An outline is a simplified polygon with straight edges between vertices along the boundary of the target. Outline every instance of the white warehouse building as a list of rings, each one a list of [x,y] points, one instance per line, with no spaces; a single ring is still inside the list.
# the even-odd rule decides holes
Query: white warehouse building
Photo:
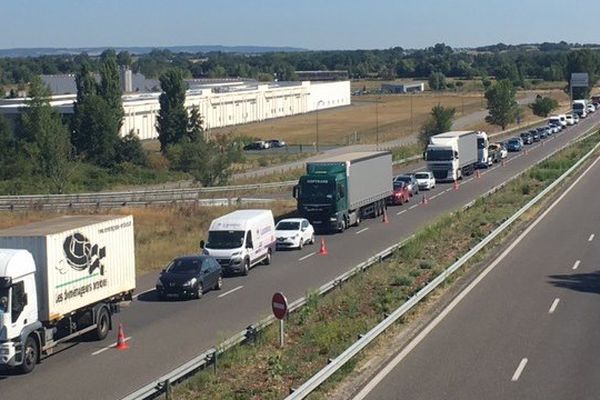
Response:
[[[350,81],[318,82],[280,82],[266,83],[235,81],[200,85],[194,87],[186,92],[186,106],[188,110],[195,106],[199,109],[206,130],[300,114],[323,109],[351,105]],[[155,124],[160,109],[159,100],[160,92],[123,94],[124,117],[120,135],[124,136],[132,130],[141,140],[157,138]],[[64,114],[72,114],[76,95],[55,95],[50,103]],[[24,105],[24,99],[0,100],[0,113],[16,116]]]

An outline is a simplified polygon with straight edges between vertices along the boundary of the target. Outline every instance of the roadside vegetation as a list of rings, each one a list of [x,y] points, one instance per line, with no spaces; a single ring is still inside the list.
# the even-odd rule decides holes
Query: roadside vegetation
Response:
[[[308,294],[308,302],[303,308],[288,317],[286,324],[286,346],[282,350],[278,346],[278,328],[275,324],[260,332],[254,343],[238,346],[220,355],[217,373],[206,369],[174,389],[174,397],[187,400],[208,399],[245,399],[249,398],[280,399],[286,396],[292,388],[297,387],[353,343],[359,335],[366,332],[424,286],[564,172],[600,140],[600,135],[596,135],[573,145],[535,167],[486,198],[477,200],[471,208],[442,217],[418,233],[389,259],[356,276],[339,288],[324,297]],[[467,270],[481,266],[485,257],[493,253],[506,237],[532,219],[548,203],[548,199],[538,205],[492,245],[478,255],[450,280],[455,280]],[[310,398],[329,398],[338,383],[367,359],[363,352]],[[404,320],[393,328],[396,333],[406,327]],[[381,346],[388,334],[382,336],[374,347]],[[447,286],[431,296],[438,296]],[[411,315],[419,312],[421,305]]]

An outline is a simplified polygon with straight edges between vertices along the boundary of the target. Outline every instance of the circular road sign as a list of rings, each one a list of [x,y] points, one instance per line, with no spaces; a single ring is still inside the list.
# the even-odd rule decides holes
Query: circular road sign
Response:
[[[286,297],[282,293],[278,292],[273,295],[272,300],[272,310],[275,317],[280,320],[284,319],[288,311],[288,303]]]

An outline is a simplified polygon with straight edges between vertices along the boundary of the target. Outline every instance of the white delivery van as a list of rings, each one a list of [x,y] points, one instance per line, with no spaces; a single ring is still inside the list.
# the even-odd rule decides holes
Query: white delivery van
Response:
[[[560,114],[558,115],[554,115],[549,118],[549,123],[555,123],[560,125],[562,129],[565,129],[567,126],[566,114]]]
[[[200,242],[204,254],[214,256],[226,273],[240,273],[244,275],[248,274],[249,269],[261,262],[267,265],[271,263],[271,258],[276,244],[274,219],[271,210],[238,210],[213,220],[210,226],[206,243]]]

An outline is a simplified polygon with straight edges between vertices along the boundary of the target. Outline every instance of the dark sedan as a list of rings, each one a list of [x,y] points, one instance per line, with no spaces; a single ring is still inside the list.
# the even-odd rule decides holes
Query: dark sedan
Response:
[[[223,273],[220,265],[213,257],[201,255],[199,256],[186,256],[177,258],[170,262],[168,266],[161,272],[156,285],[156,290],[160,299],[163,300],[169,298],[201,298],[204,293],[211,289],[221,289],[223,282]]]
[[[534,140],[532,134],[528,132],[524,132],[520,134],[520,136],[522,139],[524,144],[532,144]]]
[[[403,175],[399,175],[394,178],[394,182],[399,181],[401,181],[407,184],[409,192],[411,197],[414,195],[418,194],[419,192],[418,184],[414,175],[415,174],[405,174]]]

